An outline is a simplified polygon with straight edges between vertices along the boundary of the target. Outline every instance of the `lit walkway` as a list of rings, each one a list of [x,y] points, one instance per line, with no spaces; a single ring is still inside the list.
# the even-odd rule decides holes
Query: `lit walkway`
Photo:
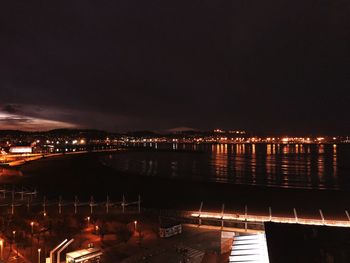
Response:
[[[267,222],[282,223],[287,223],[309,225],[320,225],[342,227],[350,227],[350,217],[347,211],[345,211],[347,216],[349,220],[345,221],[346,220],[333,220],[325,219],[321,212],[322,218],[309,219],[297,217],[297,215],[294,217],[272,216],[261,216],[245,214],[226,214],[206,212],[192,212],[191,217],[202,219],[208,219],[220,221],[237,221],[251,223],[263,223]]]

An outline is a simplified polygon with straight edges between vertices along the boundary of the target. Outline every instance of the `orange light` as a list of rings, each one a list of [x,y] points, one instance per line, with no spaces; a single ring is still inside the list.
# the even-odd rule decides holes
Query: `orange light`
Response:
[[[289,139],[287,136],[286,138],[282,138],[282,142],[286,143],[290,140]]]

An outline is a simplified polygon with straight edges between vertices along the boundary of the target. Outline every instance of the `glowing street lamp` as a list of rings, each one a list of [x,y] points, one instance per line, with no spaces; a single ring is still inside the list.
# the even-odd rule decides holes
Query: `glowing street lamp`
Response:
[[[12,232],[13,237],[13,241],[11,241],[10,246],[10,251],[12,251],[12,244],[13,242],[15,246],[16,244],[15,238],[16,236],[15,237],[16,232],[14,229]],[[18,248],[17,251],[18,253]]]
[[[39,248],[38,251],[38,263],[40,263],[41,260],[40,259],[41,248]]]
[[[33,232],[34,228],[33,229],[34,225],[34,222],[33,221],[30,223],[31,227],[31,232],[32,236],[33,234],[34,230]]]
[[[0,248],[1,246],[0,251],[0,259],[3,260],[3,244],[4,242],[1,238],[0,243]]]
[[[134,224],[134,230],[136,233],[137,227],[137,221],[135,219]]]
[[[88,228],[90,224],[90,217],[88,215],[87,219],[88,223]]]

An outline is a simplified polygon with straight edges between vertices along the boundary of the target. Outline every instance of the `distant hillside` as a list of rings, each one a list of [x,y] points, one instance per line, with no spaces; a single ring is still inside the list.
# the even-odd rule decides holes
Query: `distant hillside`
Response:
[[[15,137],[22,136],[34,135],[39,136],[58,136],[56,137],[63,136],[61,137],[68,136],[75,136],[93,138],[97,138],[106,137],[112,135],[119,135],[115,133],[110,133],[105,131],[92,129],[53,129],[55,130],[46,131],[30,132],[26,131],[14,130],[0,130],[0,135],[1,137],[10,136],[17,136]]]

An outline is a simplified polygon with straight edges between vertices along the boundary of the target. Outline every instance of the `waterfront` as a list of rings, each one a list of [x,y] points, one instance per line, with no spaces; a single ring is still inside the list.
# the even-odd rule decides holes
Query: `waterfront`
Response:
[[[346,182],[348,167],[349,145],[321,145],[311,144],[305,145],[231,144],[162,144],[152,148],[145,147],[139,145],[110,152],[83,152],[79,154],[60,154],[27,162],[15,168],[3,168],[0,183],[5,185],[8,199],[4,200],[0,213],[28,216],[26,224],[32,220],[41,225],[49,224],[61,224],[61,220],[77,222],[84,226],[87,216],[98,219],[98,227],[103,227],[106,223],[121,224],[124,232],[131,226],[135,218],[141,222],[150,222],[151,228],[142,231],[146,236],[156,238],[156,246],[164,246],[164,252],[148,252],[153,243],[148,243],[146,238],[141,242],[148,246],[148,251],[140,248],[137,237],[131,233],[126,244],[115,238],[115,231],[109,231],[102,243],[103,236],[98,237],[94,233],[94,228],[71,228],[68,233],[74,233],[76,241],[74,248],[86,247],[89,242],[93,242],[98,246],[104,246],[104,262],[110,262],[109,257],[136,261],[152,253],[154,260],[171,254],[172,259],[178,259],[179,254],[172,254],[174,249],[166,247],[168,243],[157,238],[156,221],[159,216],[179,219],[183,223],[230,227],[245,229],[262,229],[263,222],[272,222],[315,225],[350,226],[348,213],[350,196]],[[18,189],[17,198],[21,196],[21,186],[25,189],[35,189],[39,192],[38,199],[31,204],[29,215],[26,201],[16,201],[16,207],[11,206],[11,189]],[[43,236],[44,243],[37,243],[34,247],[42,247],[44,254],[64,237],[59,233],[47,234]],[[179,237],[176,242],[193,241],[192,231],[196,236],[202,228],[195,227]],[[128,204],[137,202],[139,194],[141,198],[141,210],[138,210],[138,204],[128,205],[124,216],[121,203],[125,199]],[[21,248],[20,252],[28,258],[33,256],[28,245],[25,251]],[[289,180],[267,181],[267,170],[272,178],[288,178]],[[8,240],[11,240],[11,229],[21,228],[17,225],[7,229]],[[75,215],[74,200],[79,200],[80,204]],[[308,178],[313,178],[314,185],[306,184]],[[107,216],[106,203],[110,204]],[[129,254],[123,252],[129,249],[133,251]],[[240,175],[240,180],[231,180]],[[206,239],[211,238],[206,231]],[[205,249],[200,248],[202,255]],[[58,206],[62,199],[62,207]],[[124,244],[121,252],[120,244]]]
[[[226,144],[156,144],[155,143],[134,145],[140,147],[122,154],[108,155],[101,157],[101,161],[106,165],[120,172],[149,176],[158,176],[183,179],[249,185],[272,186],[290,188],[339,189],[349,189],[349,175],[350,167],[348,161],[350,154],[350,145],[344,144]]]
[[[120,200],[124,193],[127,199],[136,200],[140,193],[143,205],[152,208],[171,208],[191,210],[197,210],[201,201],[205,203],[204,208],[219,211],[224,202],[228,211],[244,211],[244,206],[248,205],[249,211],[266,214],[268,207],[272,207],[274,212],[283,215],[293,216],[294,206],[307,214],[318,214],[318,208],[323,208],[326,214],[345,216],[344,212],[349,206],[349,193],[347,186],[347,162],[349,151],[349,145],[337,145],[336,175],[338,179],[338,188],[332,187],[327,188],[315,187],[295,187],[291,184],[287,187],[277,185],[249,184],[237,184],[230,180],[227,184],[224,180],[216,181],[207,177],[197,178],[192,175],[179,174],[182,170],[177,170],[178,176],[174,176],[170,173],[166,173],[170,159],[188,163],[199,161],[208,166],[204,161],[214,157],[218,154],[225,160],[224,164],[231,163],[227,161],[228,156],[222,153],[200,151],[196,152],[190,149],[179,149],[175,150],[161,149],[133,149],[112,153],[88,153],[77,155],[64,155],[47,158],[30,162],[14,170],[19,175],[4,176],[0,177],[2,184],[21,186],[30,186],[37,189],[40,194],[52,199],[60,196],[71,201],[76,195],[83,200],[89,200],[92,195],[97,200],[105,200],[108,194],[112,200]],[[146,160],[150,158],[158,157],[158,174],[148,174],[138,173],[132,165],[127,170],[112,168],[105,160],[115,161],[115,159],[132,162],[138,157]],[[321,155],[326,167],[330,157],[333,161],[333,145],[323,145],[324,152],[319,154]],[[246,179],[250,180],[248,171],[252,172],[248,165],[251,160],[248,153]],[[225,145],[211,145],[210,147],[225,149]],[[256,145],[256,156],[260,153],[261,146]],[[319,149],[320,145],[309,145],[314,149]],[[317,155],[309,158],[318,160]],[[318,172],[311,174],[318,178]],[[295,158],[295,154],[291,154],[291,158]],[[289,174],[290,179],[295,175]],[[236,144],[229,147],[237,147]],[[221,170],[226,172],[227,168]]]

